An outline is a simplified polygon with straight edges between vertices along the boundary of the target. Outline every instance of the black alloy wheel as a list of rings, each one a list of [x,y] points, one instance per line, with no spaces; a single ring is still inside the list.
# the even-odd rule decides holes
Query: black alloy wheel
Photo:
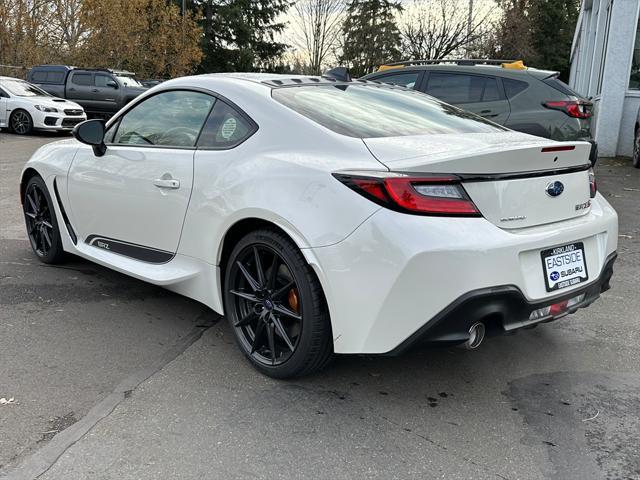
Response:
[[[332,339],[328,312],[322,291],[316,276],[296,246],[284,235],[274,230],[260,230],[249,234],[240,241],[230,256],[225,273],[225,311],[233,329],[240,348],[258,370],[277,378],[285,378],[307,374],[324,366],[332,355]]]
[[[44,182],[41,178],[36,176],[30,179],[25,190],[23,202],[23,209],[26,224],[27,234],[33,250],[40,260],[46,263],[58,263],[64,258],[64,253],[52,202]]]
[[[26,111],[22,110],[15,110],[11,115],[10,121],[10,125],[13,132],[19,135],[27,135],[31,133],[33,129],[33,122],[31,116]]]

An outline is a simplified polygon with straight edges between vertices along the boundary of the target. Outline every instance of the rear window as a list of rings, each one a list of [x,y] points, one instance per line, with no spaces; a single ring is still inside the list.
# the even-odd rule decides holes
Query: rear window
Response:
[[[567,84],[560,80],[556,76],[553,76],[543,79],[543,82],[555,89],[566,95],[580,98],[580,95],[571,89]]]
[[[505,129],[482,118],[415,91],[379,85],[349,85],[341,84],[282,88],[273,90],[272,95],[275,100],[321,125],[337,133],[358,138],[371,138],[446,133],[471,133],[504,131]]]
[[[37,70],[32,73],[31,77],[31,81],[36,83],[57,84],[63,84],[65,79],[65,73],[61,71],[53,71]]]
[[[507,98],[511,99],[523,91],[528,88],[529,84],[527,82],[516,80],[504,78],[502,80]]]

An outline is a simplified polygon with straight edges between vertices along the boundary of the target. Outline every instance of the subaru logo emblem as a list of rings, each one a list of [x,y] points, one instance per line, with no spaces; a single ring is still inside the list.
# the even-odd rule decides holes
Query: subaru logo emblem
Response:
[[[546,188],[546,192],[549,196],[554,197],[556,197],[562,194],[564,190],[564,186],[562,182],[558,181],[554,181],[554,182],[549,183]]]

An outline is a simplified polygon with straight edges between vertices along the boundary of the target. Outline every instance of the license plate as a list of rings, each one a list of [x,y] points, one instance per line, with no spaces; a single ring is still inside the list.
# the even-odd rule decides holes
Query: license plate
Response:
[[[588,276],[584,254],[584,246],[582,242],[577,242],[548,249],[541,251],[546,290],[549,292],[578,284],[587,280]]]

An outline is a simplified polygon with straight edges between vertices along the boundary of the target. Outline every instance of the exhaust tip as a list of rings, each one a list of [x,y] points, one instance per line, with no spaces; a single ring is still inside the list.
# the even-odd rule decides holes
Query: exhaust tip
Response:
[[[478,348],[482,342],[485,336],[485,326],[483,323],[477,322],[470,327],[469,332],[469,339],[463,344],[465,348],[470,350]]]

